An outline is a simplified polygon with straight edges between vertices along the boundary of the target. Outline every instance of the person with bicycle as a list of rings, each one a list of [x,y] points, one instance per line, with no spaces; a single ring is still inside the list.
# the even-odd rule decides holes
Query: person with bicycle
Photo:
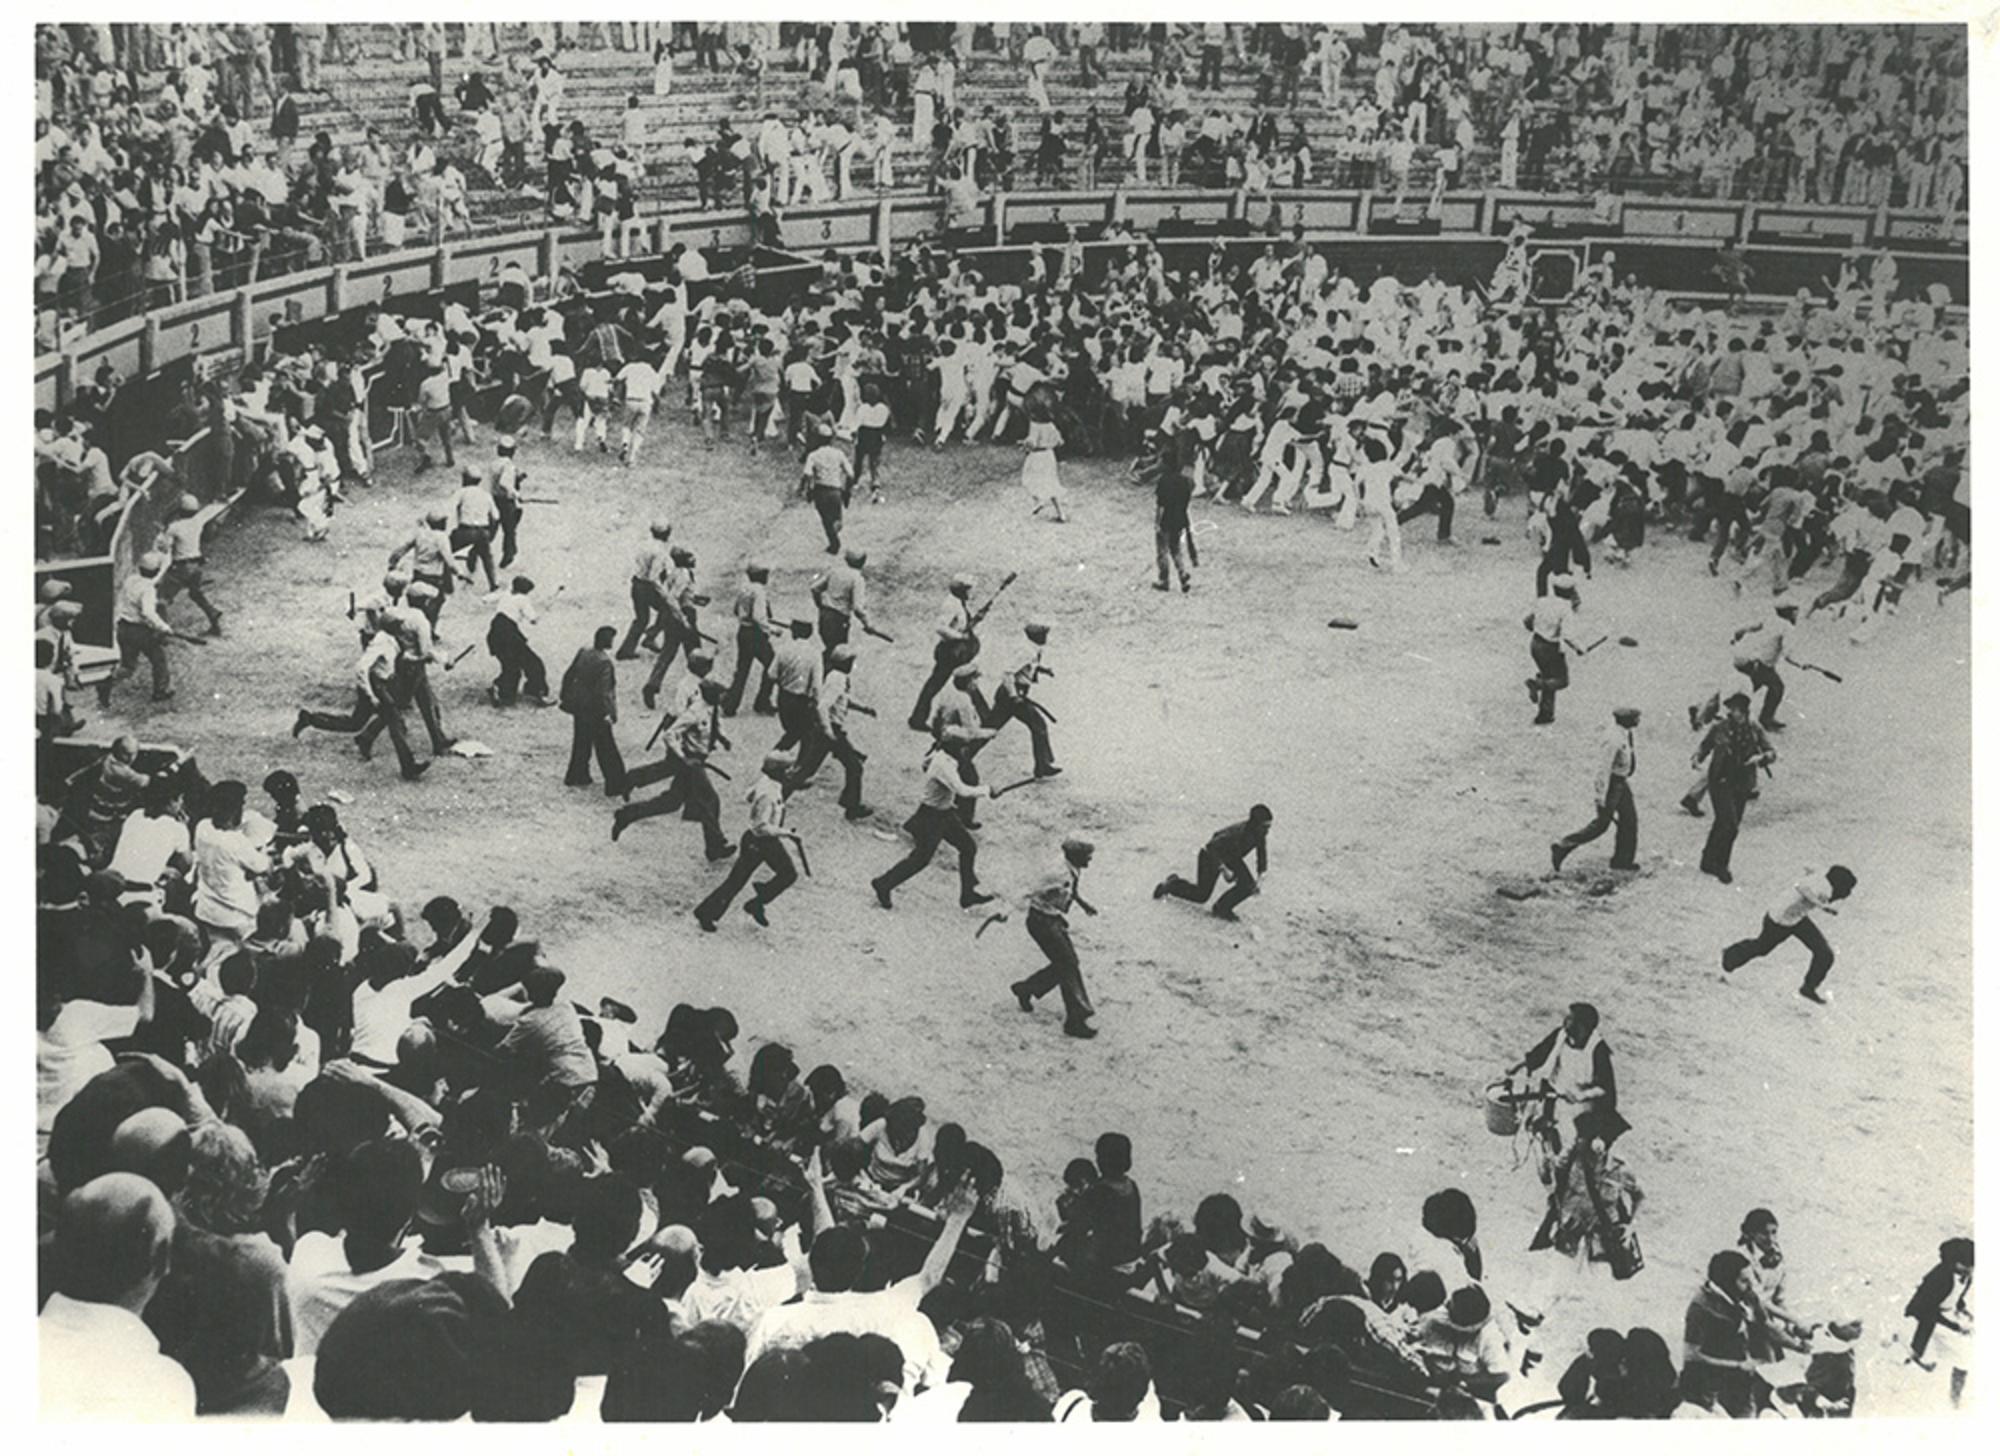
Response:
[[[1615,1072],[1610,1046],[1599,1036],[1599,1013],[1590,1003],[1571,1003],[1561,1025],[1542,1038],[1507,1074],[1510,1079],[1526,1073],[1527,1126],[1536,1138],[1539,1170],[1546,1184],[1569,1159],[1584,1138],[1596,1138],[1607,1148],[1630,1127],[1618,1111]]]

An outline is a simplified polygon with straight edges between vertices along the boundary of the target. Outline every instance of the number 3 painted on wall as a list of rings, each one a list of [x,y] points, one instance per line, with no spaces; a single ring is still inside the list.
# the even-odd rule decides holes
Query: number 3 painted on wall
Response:
[[[831,219],[822,219],[821,225],[822,239],[830,239],[832,234]]]

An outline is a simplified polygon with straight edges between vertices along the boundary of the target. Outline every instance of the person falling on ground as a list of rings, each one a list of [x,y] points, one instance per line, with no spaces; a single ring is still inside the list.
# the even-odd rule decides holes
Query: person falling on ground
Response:
[[[1811,960],[1798,994],[1823,1006],[1829,1000],[1821,988],[1834,963],[1835,954],[1812,917],[1816,910],[1835,916],[1834,903],[1850,896],[1857,882],[1854,873],[1844,866],[1834,865],[1821,876],[1812,876],[1798,882],[1777,905],[1767,912],[1757,936],[1731,943],[1720,955],[1725,977],[1751,961],[1767,956],[1787,940],[1796,939],[1810,951]]]
[[[1613,710],[1614,726],[1601,751],[1601,764],[1596,785],[1596,812],[1590,824],[1550,844],[1551,869],[1559,874],[1569,853],[1598,838],[1615,822],[1617,827],[1610,867],[1615,870],[1637,870],[1636,856],[1638,819],[1629,780],[1636,770],[1635,731],[1642,717],[1638,708],[1623,707]]]
[[[1052,990],[1059,990],[1065,1009],[1064,1033],[1086,1040],[1098,1034],[1089,1021],[1096,1011],[1084,984],[1078,958],[1068,929],[1067,914],[1072,903],[1093,917],[1099,912],[1080,895],[1079,875],[1092,861],[1095,847],[1087,840],[1071,837],[1062,842],[1062,862],[1038,882],[1025,901],[1027,934],[1048,960],[1035,974],[1009,987],[1024,1012],[1032,1012],[1035,1001]]]
[[[1211,912],[1219,919],[1236,921],[1235,907],[1259,891],[1258,877],[1268,872],[1267,839],[1273,816],[1269,807],[1259,804],[1252,807],[1247,818],[1216,831],[1198,853],[1196,881],[1191,882],[1173,873],[1156,885],[1152,897],[1157,900],[1169,896],[1205,904],[1220,878],[1226,878],[1231,886],[1216,901]],[[1254,852],[1257,875],[1252,875],[1247,861]]]

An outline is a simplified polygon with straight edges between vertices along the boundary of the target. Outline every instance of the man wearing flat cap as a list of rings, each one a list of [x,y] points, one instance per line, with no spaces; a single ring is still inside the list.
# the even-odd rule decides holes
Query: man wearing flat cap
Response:
[[[1616,870],[1636,870],[1637,813],[1629,781],[1636,768],[1635,734],[1641,715],[1638,708],[1622,707],[1613,710],[1614,726],[1602,746],[1600,767],[1596,785],[1596,812],[1590,824],[1550,844],[1551,869],[1559,873],[1569,853],[1601,836],[1615,821],[1616,833],[1610,867]]]
[[[1710,726],[1690,764],[1699,769],[1706,760],[1713,819],[1701,860],[1701,870],[1727,885],[1733,880],[1729,860],[1758,768],[1771,764],[1776,756],[1763,730],[1749,720],[1750,695],[1739,690],[1725,697],[1723,716]]]
[[[954,575],[949,584],[950,605],[937,628],[933,667],[911,712],[908,725],[913,731],[926,732],[931,726],[931,706],[936,696],[949,680],[954,669],[975,655],[969,598],[972,587],[970,577]]]
[[[1038,881],[1026,900],[1026,929],[1048,962],[1031,977],[1009,986],[1023,1012],[1032,1012],[1035,1001],[1052,990],[1059,990],[1065,1009],[1064,1034],[1082,1039],[1094,1038],[1098,1032],[1089,1024],[1095,1010],[1083,982],[1080,966],[1068,928],[1067,914],[1072,903],[1092,917],[1099,912],[1079,894],[1080,872],[1091,864],[1095,847],[1087,840],[1073,837],[1063,840],[1061,862]]]
[[[790,623],[791,638],[777,646],[767,673],[776,686],[778,714],[783,733],[776,747],[781,751],[799,748],[813,740],[817,732],[816,704],[824,670],[821,655],[813,642],[813,621],[805,616],[795,616]]]
[[[1049,715],[1030,695],[1040,678],[1054,676],[1054,670],[1044,665],[1043,656],[1050,629],[1044,622],[1030,621],[1023,632],[1034,649],[1026,661],[1000,679],[986,718],[986,725],[997,732],[1007,723],[1017,721],[1025,726],[1031,738],[1035,778],[1047,778],[1062,772],[1054,762],[1048,730]]]
[[[694,914],[703,932],[715,932],[717,920],[743,890],[759,867],[769,868],[769,877],[752,887],[752,897],[744,904],[744,912],[761,926],[769,927],[765,909],[798,879],[783,841],[786,835],[783,825],[788,778],[794,766],[793,756],[775,750],[764,757],[761,774],[746,793],[751,821],[739,840],[734,861],[724,882],[695,908]]]

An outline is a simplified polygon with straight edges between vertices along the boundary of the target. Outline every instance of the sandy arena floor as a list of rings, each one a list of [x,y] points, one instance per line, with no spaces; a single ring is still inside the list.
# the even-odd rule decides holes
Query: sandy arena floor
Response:
[[[1493,522],[1462,513],[1456,550],[1413,522],[1404,577],[1371,573],[1359,539],[1309,515],[1280,521],[1199,504],[1200,574],[1192,597],[1151,592],[1151,497],[1090,462],[1066,463],[1073,523],[1030,521],[1011,447],[931,453],[891,442],[886,504],[853,509],[849,539],[870,548],[876,614],[898,644],[864,643],[856,693],[883,717],[855,722],[879,823],[898,824],[915,802],[920,742],[905,726],[949,573],[1022,574],[985,629],[987,674],[1013,663],[1027,616],[1050,619],[1059,779],[983,807],[981,878],[1016,896],[1073,832],[1099,843],[1084,889],[1104,912],[1073,927],[1104,1032],[1094,1044],[1064,1039],[1053,1003],[1023,1017],[1005,987],[1039,964],[1017,915],[975,943],[946,851],[883,913],[866,886],[902,850],[838,815],[834,768],[792,808],[818,874],[778,902],[768,932],[736,914],[703,936],[686,911],[714,880],[692,825],[655,819],[612,846],[602,796],[562,787],[569,723],[558,710],[490,709],[484,645],[439,684],[448,729],[492,746],[487,761],[446,760],[414,787],[332,735],[285,736],[299,702],[346,706],[355,647],[344,604],[455,472],[413,479],[399,451],[315,547],[276,512],[229,529],[210,560],[230,635],[206,650],[173,648],[181,698],[157,715],[128,688],[117,705],[151,736],[196,744],[211,775],[297,771],[310,802],[332,788],[355,796],[342,815],[411,914],[433,893],[513,906],[581,994],[624,997],[654,1029],[675,1001],[730,1005],[746,1030],[964,1124],[1044,1196],[1102,1129],[1131,1132],[1148,1211],[1182,1210],[1217,1189],[1355,1262],[1411,1243],[1422,1196],[1456,1183],[1477,1200],[1493,1256],[1575,1287],[1555,1256],[1521,1254],[1540,1211],[1539,1189],[1482,1124],[1477,1091],[1581,997],[1601,1007],[1633,1132],[1623,1145],[1649,1196],[1640,1223],[1650,1268],[1631,1285],[1592,1285],[1585,1314],[1659,1326],[1672,1340],[1701,1268],[1757,1203],[1783,1219],[1797,1308],[1868,1312],[1886,1333],[1939,1239],[1970,1228],[1972,1163],[1968,610],[1962,595],[1939,613],[1924,589],[1868,648],[1815,621],[1794,649],[1847,675],[1845,687],[1793,671],[1777,775],[1749,815],[1730,889],[1695,872],[1704,826],[1674,808],[1689,776],[1685,706],[1727,673],[1729,630],[1755,618],[1682,542],[1662,541],[1584,587],[1585,627],[1641,639],[1579,663],[1554,728],[1530,729],[1523,628],[1534,573],[1515,501]],[[827,558],[789,456],[704,450],[677,403],[637,469],[535,440],[523,449],[532,491],[564,502],[530,509],[518,568],[568,592],[533,634],[554,681],[596,624],[626,622],[628,561],[649,518],[664,511],[698,553],[710,629],[729,642],[727,607],[748,553],[768,554],[778,608],[807,607],[806,583]],[[1589,818],[1598,734],[1622,702],[1640,706],[1641,875],[1597,896],[1608,835],[1525,903],[1496,887],[1546,878],[1548,840]],[[1794,995],[1805,957],[1795,946],[1721,984],[1716,958],[1800,872],[1839,860],[1858,871],[1860,890],[1829,930],[1840,955],[1824,1010]],[[1257,799],[1275,808],[1271,875],[1236,927],[1148,897],[1151,885]],[[741,796],[777,726],[747,713],[735,722],[723,826],[734,838],[744,820]],[[633,761],[650,727],[640,662],[621,668],[621,740]],[[1010,727],[981,760],[989,783],[1027,774],[1026,734]],[[450,649],[484,636],[485,614],[461,596],[443,619]]]

